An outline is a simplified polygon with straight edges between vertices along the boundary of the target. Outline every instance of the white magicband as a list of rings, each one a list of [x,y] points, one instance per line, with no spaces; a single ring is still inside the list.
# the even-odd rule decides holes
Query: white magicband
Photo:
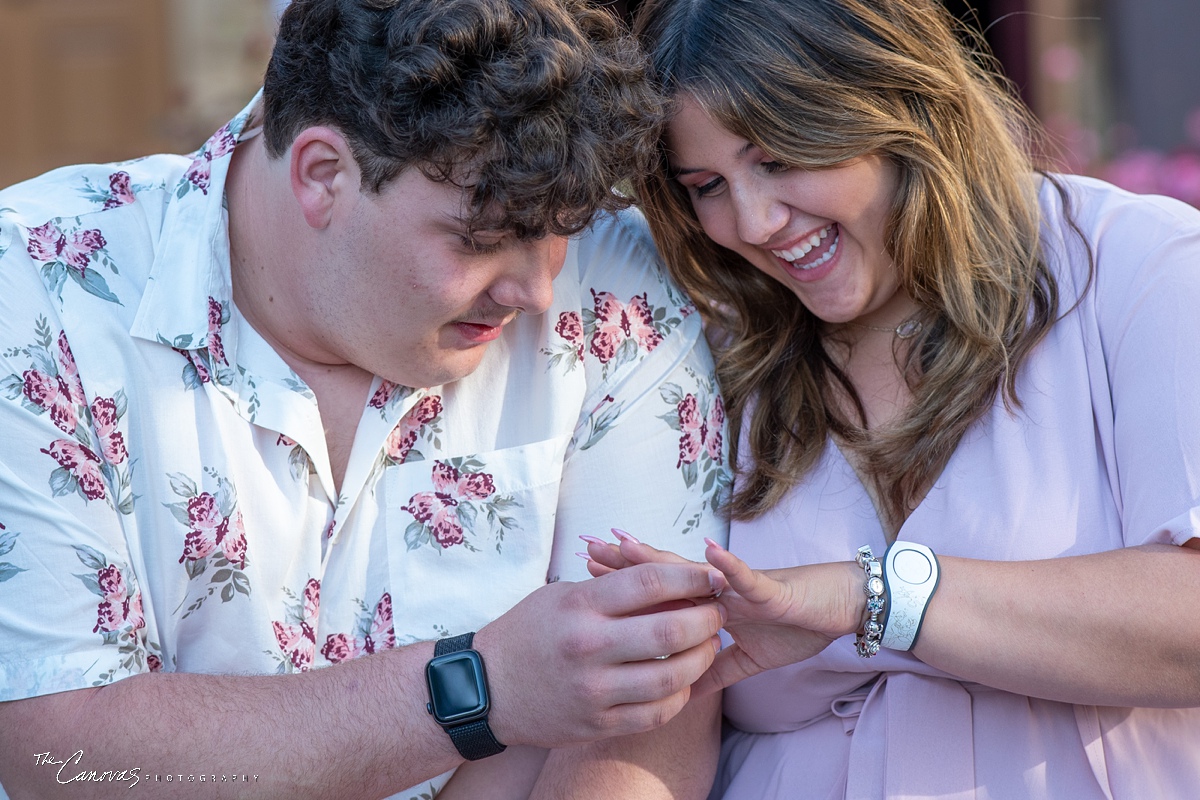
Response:
[[[939,583],[939,566],[936,556],[928,547],[913,542],[897,541],[888,548],[885,556],[883,573],[887,596],[887,610],[881,644],[884,648],[906,651],[912,648],[918,636],[928,604]]]

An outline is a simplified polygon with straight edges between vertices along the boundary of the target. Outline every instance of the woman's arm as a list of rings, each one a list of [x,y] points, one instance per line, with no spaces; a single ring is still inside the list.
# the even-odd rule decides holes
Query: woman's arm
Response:
[[[941,557],[942,581],[932,600],[914,654],[930,665],[967,679],[1006,690],[1060,701],[1093,705],[1174,707],[1200,706],[1200,616],[1190,612],[1190,603],[1200,592],[1200,541],[1194,537],[1184,546],[1148,545],[1083,556],[1026,562],[993,562]]]
[[[1192,538],[1185,546],[1147,545],[1088,555],[1035,561],[1002,562],[940,557],[941,583],[931,601],[913,654],[932,666],[966,680],[1025,695],[1087,705],[1200,707],[1200,616],[1188,612],[1187,600],[1200,595],[1200,539]],[[726,576],[733,590],[719,598],[729,614],[725,626],[734,640],[692,690],[694,695],[722,688],[761,671],[800,661],[819,653],[830,641],[856,631],[865,615],[862,571],[852,561],[775,570],[753,570],[725,549],[710,544],[706,556]],[[641,544],[626,541],[619,545],[588,545],[599,572],[636,563],[674,558]]]

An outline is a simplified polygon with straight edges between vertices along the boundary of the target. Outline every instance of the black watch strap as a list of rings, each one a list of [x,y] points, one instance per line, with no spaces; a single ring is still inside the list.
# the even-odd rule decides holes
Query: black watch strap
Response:
[[[507,748],[494,737],[486,718],[444,728],[461,755],[468,760],[477,760],[496,755]],[[457,636],[438,640],[435,644],[435,657],[472,648],[474,631]]]
[[[440,639],[435,644],[434,657],[469,649],[471,649],[475,632],[469,632],[458,636]]]

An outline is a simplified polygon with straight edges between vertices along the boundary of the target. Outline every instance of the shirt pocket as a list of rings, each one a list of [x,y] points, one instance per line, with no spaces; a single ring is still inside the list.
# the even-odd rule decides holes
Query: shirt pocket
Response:
[[[569,434],[525,445],[466,456],[411,462],[387,468],[384,478],[388,564],[398,643],[432,639],[475,630],[503,613],[545,582],[551,553],[560,482]]]

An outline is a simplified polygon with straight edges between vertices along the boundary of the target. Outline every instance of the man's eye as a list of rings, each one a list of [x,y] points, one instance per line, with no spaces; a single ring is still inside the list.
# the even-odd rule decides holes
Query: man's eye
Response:
[[[502,247],[503,239],[490,242],[482,241],[476,238],[465,236],[459,236],[464,248],[477,255],[485,255],[495,253]]]
[[[777,161],[768,161],[761,164],[762,169],[769,174],[772,174],[785,171],[790,168],[787,165]]]

